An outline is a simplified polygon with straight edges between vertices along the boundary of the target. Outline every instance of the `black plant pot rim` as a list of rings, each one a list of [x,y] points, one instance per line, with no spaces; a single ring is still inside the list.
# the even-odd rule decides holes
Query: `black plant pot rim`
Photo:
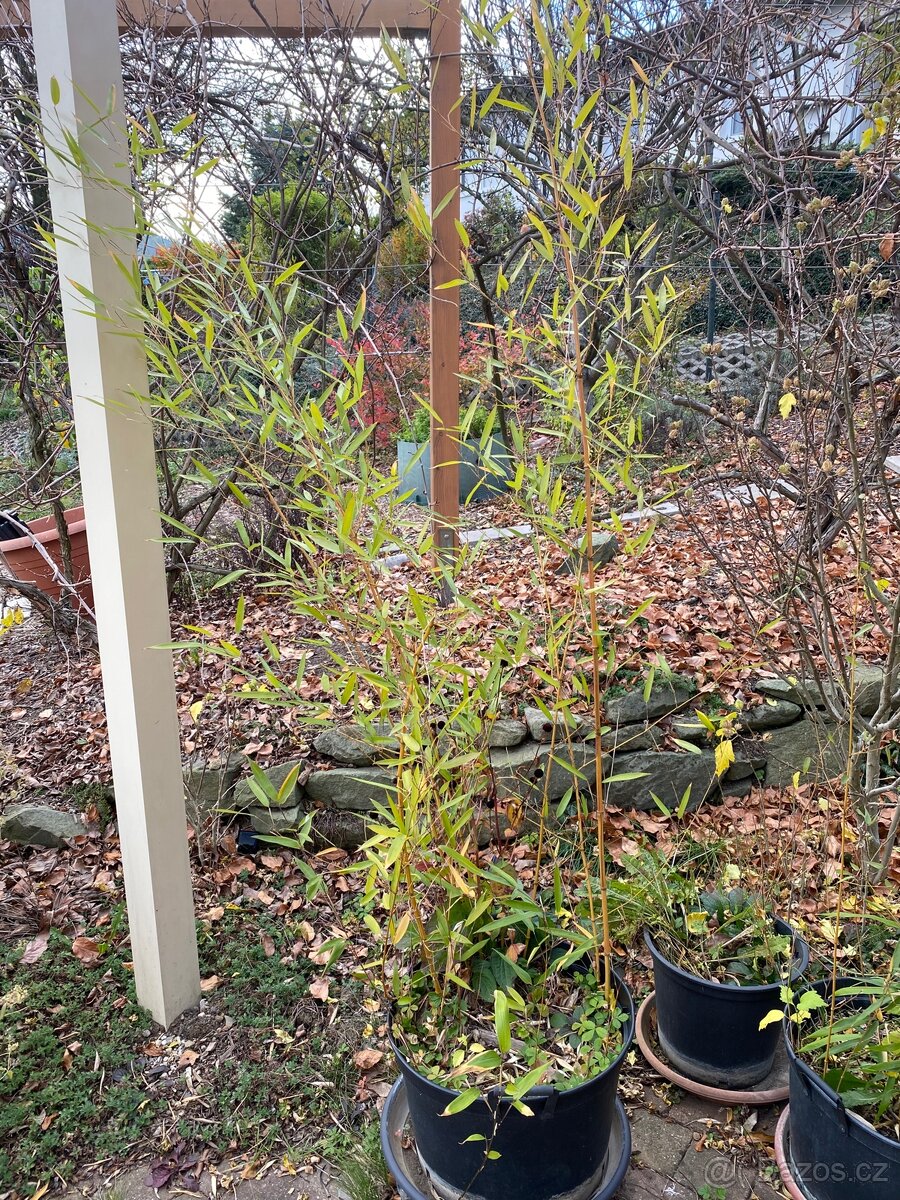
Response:
[[[536,1100],[545,1099],[552,1091],[562,1095],[576,1095],[583,1089],[589,1088],[599,1079],[620,1067],[633,1042],[635,1030],[635,1009],[631,992],[619,974],[614,969],[612,973],[616,987],[616,997],[620,1007],[627,1007],[628,1019],[622,1030],[622,1047],[616,1059],[596,1075],[571,1088],[557,1089],[553,1084],[537,1086],[521,1097],[521,1102],[528,1104],[529,1098]],[[390,1045],[399,1063],[426,1083],[446,1095],[448,1104],[461,1093],[429,1078],[411,1063],[398,1047],[392,1033],[391,1025],[396,1006],[395,1001],[391,1006],[388,1033]],[[500,1104],[512,1104],[512,1098],[507,1095],[496,1085],[484,1094],[494,1097]],[[622,1005],[623,998],[627,1001],[627,1005]]]
[[[890,1150],[895,1154],[900,1150],[900,1139],[885,1134],[879,1130],[870,1122],[845,1106],[841,1096],[810,1066],[798,1054],[793,1044],[793,1035],[796,1029],[795,1023],[786,1016],[783,1022],[784,1037],[786,1049],[790,1062],[807,1081],[818,1090],[829,1103],[840,1111],[845,1120],[859,1133]],[[838,987],[847,986],[858,986],[859,981],[840,977],[836,982]],[[826,993],[830,990],[830,981],[824,981],[812,986],[815,990]]]
[[[663,960],[669,969],[681,978],[685,985],[699,990],[716,989],[725,994],[755,997],[781,986],[781,981],[766,984],[740,985],[711,980],[687,971],[672,961],[659,948],[653,940],[648,929],[644,931],[644,941],[651,953]],[[780,926],[792,936],[794,953],[791,962],[790,979],[793,983],[802,976],[808,966],[810,953],[808,943],[797,934],[787,922],[777,917],[772,920],[776,930]]]

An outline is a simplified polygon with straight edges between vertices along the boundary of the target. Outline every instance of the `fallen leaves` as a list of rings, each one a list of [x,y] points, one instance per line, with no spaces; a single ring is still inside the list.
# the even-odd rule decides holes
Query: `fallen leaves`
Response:
[[[218,976],[214,974],[200,981],[201,993],[208,994],[214,991],[219,985],[220,981]]]
[[[97,942],[93,939],[84,936],[80,936],[75,938],[72,944],[72,952],[84,966],[93,966],[101,959],[102,952]]]
[[[364,1072],[371,1070],[381,1062],[384,1056],[384,1052],[373,1048],[368,1048],[358,1051],[354,1056],[354,1063],[358,1069]]]
[[[324,1002],[329,999],[329,980],[324,977],[320,977],[313,980],[309,986],[309,993],[316,999]]]
[[[30,965],[36,963],[41,957],[47,949],[49,937],[49,928],[37,934],[27,945],[22,955],[20,962],[25,965]]]

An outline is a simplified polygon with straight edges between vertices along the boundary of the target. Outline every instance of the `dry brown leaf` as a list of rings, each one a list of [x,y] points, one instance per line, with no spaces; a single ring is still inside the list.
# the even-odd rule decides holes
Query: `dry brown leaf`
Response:
[[[217,975],[214,975],[202,980],[200,986],[202,992],[209,993],[215,990],[219,985],[219,979]]]
[[[362,1071],[368,1071],[374,1068],[383,1058],[383,1051],[371,1048],[367,1048],[359,1051],[354,1055],[354,1064]]]
[[[47,948],[49,935],[49,930],[43,930],[36,935],[28,944],[20,960],[21,964],[29,965],[38,961]]]
[[[272,957],[275,952],[275,946],[273,938],[269,934],[264,934],[259,937],[266,957]]]
[[[84,965],[89,966],[95,965],[99,960],[101,956],[98,944],[95,940],[82,936],[73,939],[72,948],[72,952]]]
[[[198,1057],[198,1052],[189,1049],[185,1049],[178,1060],[177,1065],[180,1068],[188,1067],[194,1064]]]
[[[321,977],[314,980],[310,983],[309,990],[310,994],[315,998],[322,1001],[328,1000],[329,996],[329,982],[325,977]]]

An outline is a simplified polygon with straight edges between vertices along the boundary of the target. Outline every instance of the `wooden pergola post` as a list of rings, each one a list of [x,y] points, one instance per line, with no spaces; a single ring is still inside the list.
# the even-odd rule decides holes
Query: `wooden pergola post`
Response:
[[[459,380],[460,304],[459,287],[452,284],[460,275],[460,241],[457,224],[460,218],[460,60],[461,40],[459,0],[439,0],[431,33],[430,143],[430,192],[433,244],[430,278],[430,394],[432,410],[431,427],[431,500],[434,516],[434,541],[439,555],[456,549],[459,508]]]
[[[147,367],[133,289],[125,270],[134,264],[136,249],[134,199],[122,101],[123,90],[115,0],[41,0],[36,4],[33,31],[68,360],[80,465],[136,988],[139,1000],[163,1026],[198,1001],[200,991],[176,699],[170,652],[153,648],[171,640],[152,423],[138,396],[148,395]]]
[[[0,0],[0,32],[32,26],[48,163],[53,224],[75,416],[137,996],[164,1026],[199,999],[199,979],[172,655],[156,648],[170,639],[152,423],[141,398],[149,394],[147,364],[128,271],[135,265],[136,237],[115,0]],[[442,286],[458,277],[460,24],[459,0],[218,0],[123,0],[118,8],[166,33],[201,28],[212,36],[309,36],[341,29],[376,38],[382,32],[430,35],[432,59],[431,132],[431,212],[452,192],[454,196],[434,220],[431,279],[432,487],[436,545],[451,551],[458,516],[459,288]]]

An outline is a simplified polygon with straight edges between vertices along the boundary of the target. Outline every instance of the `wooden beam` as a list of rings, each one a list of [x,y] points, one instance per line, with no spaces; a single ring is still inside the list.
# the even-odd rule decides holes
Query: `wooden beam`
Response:
[[[176,701],[171,654],[155,647],[170,640],[170,632],[152,424],[141,397],[148,395],[148,375],[135,294],[127,271],[135,266],[136,236],[129,152],[122,107],[123,86],[114,0],[38,0],[33,31],[63,313],[96,612],[104,691],[137,997],[164,1026],[199,999],[200,991]]]
[[[394,33],[426,33],[432,24],[433,7],[427,0],[119,0],[120,28],[126,28],[129,23],[151,27],[174,34],[198,28],[213,36],[314,36],[330,31],[346,29],[365,36],[379,36],[382,28]],[[0,0],[0,26],[24,28],[30,24],[30,6],[39,15],[45,6],[44,0]]]
[[[430,194],[433,242],[430,277],[431,351],[430,371],[431,433],[431,495],[435,543],[439,551],[453,552],[457,544],[456,531],[459,512],[459,369],[460,309],[459,286],[445,286],[460,277],[460,241],[457,225],[460,215],[460,0],[438,0],[431,40],[430,141]]]

